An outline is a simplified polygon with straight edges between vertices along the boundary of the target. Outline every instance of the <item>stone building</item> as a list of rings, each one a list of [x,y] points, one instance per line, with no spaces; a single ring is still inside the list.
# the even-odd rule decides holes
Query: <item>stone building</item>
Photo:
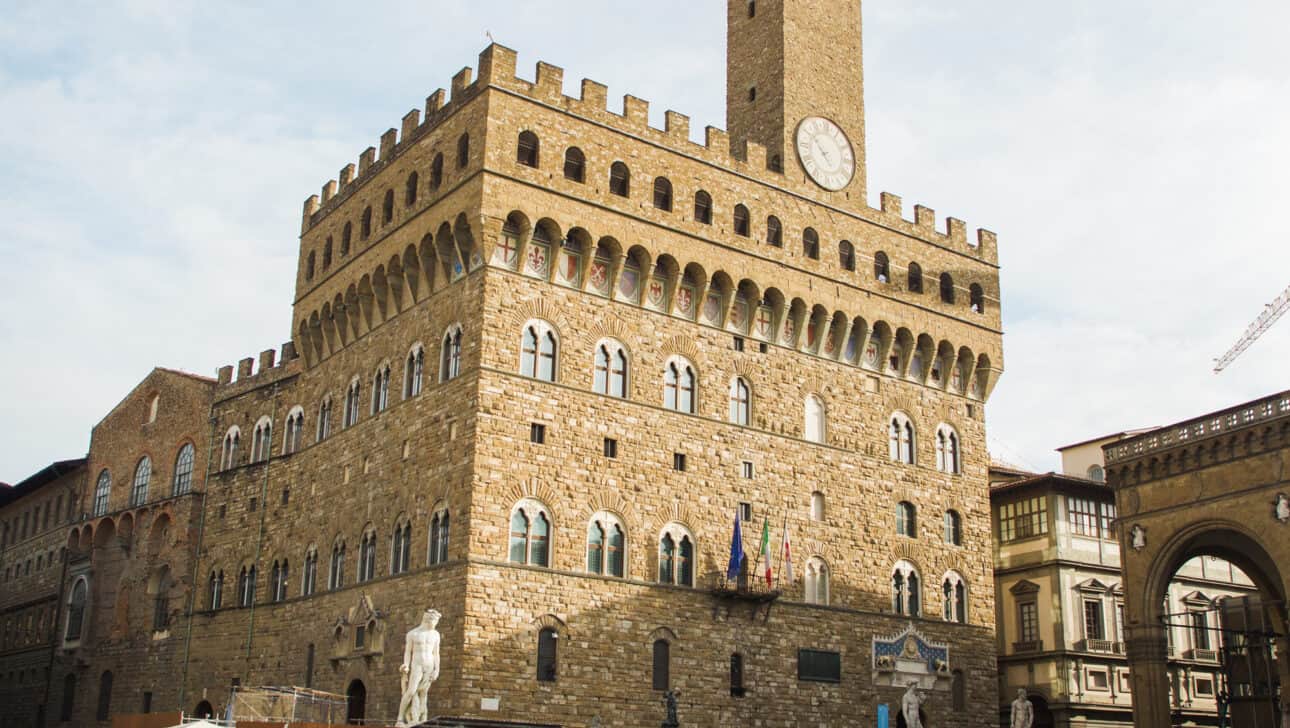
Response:
[[[712,128],[695,144],[687,117],[668,110],[664,130],[648,126],[648,102],[629,95],[611,112],[605,86],[585,79],[579,99],[563,96],[562,69],[540,62],[531,81],[517,76],[515,51],[493,44],[428,100],[304,203],[291,342],[205,379],[156,371],[93,433],[82,520],[66,537],[75,552],[70,579],[87,583],[91,597],[75,643],[66,617],[53,683],[77,688],[57,697],[77,725],[141,708],[221,712],[234,685],[300,685],[347,695],[351,720],[394,721],[404,634],[429,606],[441,611],[443,671],[430,692],[431,713],[566,725],[645,725],[661,719],[663,690],[679,689],[684,723],[709,726],[873,723],[884,705],[893,716],[910,681],[927,691],[923,710],[939,726],[982,726],[998,714],[985,404],[1002,371],[996,237],[918,205],[909,221],[896,195],[867,206],[859,0],[728,0],[728,132]],[[767,523],[776,554],[787,527],[796,579],[758,585],[756,569],[735,583],[725,578],[734,518],[741,519],[750,561]],[[189,486],[170,488],[190,444]],[[135,497],[144,456],[154,485]]]
[[[1026,689],[1036,709],[1036,726],[1131,726],[1133,694],[1125,651],[1125,597],[1113,490],[1105,483],[1102,446],[1148,430],[1111,435],[1061,448],[1063,473],[1034,474],[997,466],[991,469],[991,493],[996,537],[995,576],[1001,712],[1005,717],[1018,689]],[[1222,637],[1219,613],[1224,600],[1244,598],[1255,592],[1251,579],[1228,561],[1214,556],[1198,556],[1181,565],[1165,593],[1170,610],[1168,666],[1172,706],[1177,717],[1191,725],[1218,725],[1218,697],[1224,685],[1219,665]]]

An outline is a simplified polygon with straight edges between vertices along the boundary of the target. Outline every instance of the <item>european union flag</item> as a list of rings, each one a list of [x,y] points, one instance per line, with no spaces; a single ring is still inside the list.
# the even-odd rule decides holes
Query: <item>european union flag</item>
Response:
[[[738,579],[745,557],[743,549],[739,514],[737,509],[734,520],[734,526],[731,547],[730,559],[726,576],[728,580],[733,581]]]

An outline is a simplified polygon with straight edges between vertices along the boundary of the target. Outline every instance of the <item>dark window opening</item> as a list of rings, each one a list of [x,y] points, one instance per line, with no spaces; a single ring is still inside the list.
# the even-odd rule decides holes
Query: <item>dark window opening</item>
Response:
[[[733,226],[735,234],[740,236],[747,237],[750,235],[750,217],[748,208],[741,204],[735,205],[733,216]]]
[[[465,168],[469,160],[470,148],[470,142],[468,133],[462,135],[457,142],[457,167],[460,169]]]
[[[940,298],[942,302],[952,304],[955,300],[953,278],[947,273],[941,273],[939,285],[940,291]]]
[[[372,210],[370,206],[364,209],[361,217],[360,238],[365,240],[371,235],[372,217]]]
[[[654,186],[653,203],[655,208],[666,211],[672,211],[673,206],[672,197],[673,193],[672,186],[669,180],[663,177],[660,177],[655,180]]]
[[[744,668],[742,655],[738,653],[733,653],[730,658],[730,693],[732,697],[743,697],[746,693],[744,685]]]
[[[570,147],[566,152],[563,172],[565,179],[579,183],[585,182],[585,155],[578,147]]]
[[[919,264],[910,262],[907,273],[907,290],[912,293],[923,293],[923,283],[921,267]]]
[[[777,154],[771,156],[768,160],[767,167],[769,171],[777,173],[783,173],[783,166],[782,157]]]
[[[856,268],[856,262],[854,246],[848,241],[843,240],[839,244],[839,261],[842,268],[847,271],[854,272]]]
[[[804,649],[799,649],[798,656],[798,679],[802,681],[812,681],[838,683],[841,677],[841,668],[840,653],[835,652]]]
[[[745,341],[743,337],[735,336],[733,339],[732,347],[734,351],[742,352],[745,351]]]
[[[686,472],[686,455],[683,453],[674,453],[673,466],[675,471]]]
[[[701,190],[695,194],[694,209],[694,221],[704,224],[711,224],[713,211],[711,195]]]
[[[819,245],[819,237],[817,232],[813,229],[808,227],[803,231],[803,254],[807,257],[814,260],[818,260],[820,256]]]
[[[625,197],[629,196],[630,188],[630,172],[627,166],[621,162],[615,162],[611,167],[609,183],[609,193],[619,196]]]
[[[405,205],[408,206],[414,205],[417,199],[419,184],[419,177],[418,173],[414,171],[407,177],[405,192]]]
[[[531,423],[530,434],[530,442],[536,444],[545,444],[546,427],[544,424],[538,423]]]
[[[388,224],[392,221],[394,212],[394,193],[393,189],[387,189],[384,196],[382,207],[382,224]]]
[[[557,677],[557,660],[558,634],[553,628],[544,628],[539,632],[538,641],[537,666],[537,680],[543,682],[554,682]]]
[[[519,164],[535,168],[539,166],[539,141],[536,135],[532,132],[527,130],[520,133],[518,139],[516,160]]]
[[[767,244],[776,247],[782,247],[782,225],[778,218],[774,216],[769,216],[767,222],[767,233],[766,240]]]
[[[875,254],[874,261],[874,273],[875,279],[882,283],[887,283],[890,279],[890,269],[888,257],[884,252],[880,251]]]
[[[653,643],[652,662],[652,689],[665,692],[670,686],[670,643],[663,639],[658,639]]]
[[[616,458],[618,453],[618,440],[611,438],[605,438],[603,443],[604,447],[604,456],[610,458]]]
[[[748,96],[748,102],[755,102],[757,97],[757,90],[755,86],[749,87]]]

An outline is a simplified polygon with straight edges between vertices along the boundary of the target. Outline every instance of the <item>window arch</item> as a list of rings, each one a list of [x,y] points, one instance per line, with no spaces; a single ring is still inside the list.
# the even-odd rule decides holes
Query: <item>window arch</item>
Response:
[[[244,608],[252,606],[255,601],[256,579],[256,569],[254,565],[244,566],[240,569],[238,587],[238,606]]]
[[[587,543],[587,572],[621,578],[625,577],[626,551],[625,529],[620,519],[615,515],[605,511],[595,513],[588,524]]]
[[[345,568],[346,546],[343,538],[338,537],[333,545],[331,556],[329,574],[329,590],[336,590],[344,587],[345,577]]]
[[[329,236],[324,243],[322,255],[322,270],[326,271],[329,269],[332,262],[333,253],[332,248],[332,240]]]
[[[386,363],[379,366],[373,377],[373,389],[370,407],[372,415],[381,413],[388,407],[389,395],[390,365]]]
[[[742,377],[736,377],[731,380],[729,391],[729,420],[733,423],[744,426],[749,426],[751,422],[751,416],[752,398],[750,384]]]
[[[664,407],[670,410],[689,413],[694,413],[696,409],[697,393],[696,383],[697,379],[693,365],[686,359],[675,355],[665,364],[664,399]]]
[[[856,258],[854,246],[848,241],[844,240],[839,243],[839,257],[840,265],[842,269],[850,272],[854,272],[856,268]]]
[[[463,169],[468,165],[470,150],[470,141],[468,133],[463,133],[458,139],[456,148],[457,152],[457,169]]]
[[[609,183],[609,190],[611,194],[623,197],[628,197],[630,193],[630,171],[626,164],[620,161],[616,161],[611,165]]]
[[[444,158],[442,153],[437,153],[432,162],[430,180],[429,184],[431,190],[437,190],[441,187],[443,176]]]
[[[80,577],[74,584],[68,600],[68,615],[64,637],[65,641],[71,642],[79,640],[82,635],[88,599],[88,580],[84,577]]]
[[[293,454],[303,446],[304,409],[298,405],[293,407],[289,411],[286,419],[282,454],[287,455]]]
[[[955,299],[953,279],[949,273],[941,273],[939,280],[940,300],[945,303],[953,304]]]
[[[410,521],[405,520],[395,524],[392,535],[390,559],[390,574],[399,574],[408,571],[410,567],[412,528]]]
[[[582,184],[585,180],[585,166],[586,164],[585,155],[580,148],[573,146],[566,150],[563,169],[564,179]]]
[[[363,583],[375,578],[376,552],[377,535],[374,527],[369,525],[365,530],[360,541],[360,548],[358,568],[358,583]]]
[[[315,265],[316,257],[314,251],[310,251],[306,259],[305,272],[305,277],[306,281],[311,281],[315,274]]]
[[[896,563],[892,571],[892,603],[893,611],[897,614],[915,617],[921,615],[921,581],[916,567],[908,561],[902,559]]]
[[[412,171],[407,178],[405,185],[405,206],[410,206],[416,203],[419,189],[419,176],[416,171]]]
[[[936,468],[943,472],[954,474],[961,473],[960,450],[960,442],[958,434],[955,429],[946,424],[940,424],[936,432]]]
[[[111,702],[113,683],[113,673],[110,671],[105,671],[101,674],[100,681],[98,699],[96,710],[96,720],[101,721],[105,721],[109,719],[111,714]]]
[[[739,236],[746,237],[750,236],[750,214],[748,208],[742,204],[738,204],[734,207],[733,216],[733,229],[735,234]]]
[[[820,491],[814,491],[811,496],[811,501],[810,508],[811,520],[816,521],[824,521],[826,513],[826,502],[825,495]]]
[[[946,544],[957,546],[962,546],[962,521],[961,516],[955,509],[949,509],[945,511],[943,518],[943,539]]]
[[[896,531],[898,535],[904,536],[912,538],[917,538],[917,532],[916,509],[914,505],[907,501],[900,501],[896,507]]]
[[[432,565],[447,562],[450,529],[449,511],[445,508],[439,508],[431,519],[429,537],[428,564]]]
[[[901,412],[895,412],[891,417],[888,428],[889,450],[889,457],[892,461],[910,464],[915,464],[916,434],[912,422],[907,415]]]
[[[176,457],[172,487],[172,496],[183,495],[191,491],[192,475],[194,466],[195,448],[191,443],[186,443],[179,450]]]
[[[877,282],[886,283],[890,280],[890,266],[888,257],[885,252],[879,251],[874,255],[874,275]]]
[[[652,669],[651,679],[652,689],[658,691],[667,691],[670,687],[670,642],[663,638],[657,638],[652,645]]]
[[[358,377],[354,377],[347,390],[345,405],[343,425],[346,429],[353,426],[357,423],[361,397],[361,384]]]
[[[672,212],[673,204],[673,190],[672,185],[668,179],[664,177],[657,177],[654,182],[653,193],[653,204],[656,209]]]
[[[288,590],[289,568],[288,562],[285,558],[280,561],[276,559],[273,563],[271,570],[270,588],[271,592],[270,596],[272,602],[277,603],[287,600]]]
[[[316,442],[322,442],[330,435],[330,418],[332,407],[332,401],[330,395],[324,397],[319,406],[318,415],[318,421],[316,431]]]
[[[911,262],[908,267],[907,272],[907,290],[912,293],[923,293],[923,279],[921,267],[917,262]]]
[[[352,224],[351,222],[346,222],[342,230],[340,252],[342,256],[346,256],[349,254],[353,235]]]
[[[508,559],[512,563],[549,567],[550,561],[552,523],[547,507],[532,498],[526,498],[516,505],[512,511],[510,522],[511,526]]]
[[[951,570],[944,576],[942,586],[943,608],[943,619],[948,622],[967,623],[967,603],[966,584],[962,576],[956,571]]]
[[[301,596],[309,596],[315,593],[316,586],[318,551],[316,546],[311,544],[307,549],[305,555],[301,586]]]
[[[150,457],[145,455],[138,461],[135,472],[130,497],[130,506],[136,506],[146,503],[152,468]]]
[[[827,564],[820,557],[812,557],[807,561],[804,582],[804,598],[807,603],[823,605],[829,605],[829,570]]]
[[[658,583],[691,587],[694,587],[695,541],[690,531],[679,523],[669,523],[663,530],[659,538],[659,558]]]
[[[802,248],[804,257],[814,260],[819,260],[820,256],[819,234],[812,228],[808,227],[803,230]]]
[[[1102,466],[1097,464],[1093,464],[1087,469],[1086,474],[1087,479],[1099,482],[1105,482],[1105,472]]]
[[[703,190],[700,190],[695,193],[694,204],[694,218],[696,222],[703,224],[711,224],[713,215],[713,203],[710,194]]]
[[[518,134],[516,160],[520,165],[536,168],[539,166],[539,140],[535,133],[526,129]]]
[[[418,343],[409,352],[405,364],[403,395],[405,400],[418,395],[422,391],[423,382],[425,353],[424,346]]]
[[[236,426],[232,426],[227,431],[223,440],[221,462],[221,470],[227,470],[237,466],[240,443],[240,429]]]
[[[521,340],[520,373],[525,376],[551,382],[556,380],[558,350],[559,343],[553,328],[544,320],[532,320],[524,325]]]
[[[826,435],[826,413],[823,401],[818,396],[811,394],[806,397],[804,409],[804,439],[810,442],[824,443]]]
[[[367,240],[370,236],[372,228],[372,210],[371,206],[367,206],[362,212],[360,222],[360,239]]]
[[[557,678],[558,668],[557,653],[559,637],[557,631],[551,627],[545,627],[538,632],[537,658],[537,680],[541,682],[554,682]]]
[[[441,350],[440,375],[440,381],[448,381],[455,378],[460,374],[462,342],[462,326],[453,324],[446,332],[443,338]]]
[[[263,416],[257,422],[253,430],[253,437],[251,459],[252,464],[269,459],[271,451],[272,420],[267,416]]]
[[[783,243],[783,229],[782,224],[776,216],[772,215],[767,217],[767,227],[766,240],[767,244],[776,247],[782,247]]]
[[[970,308],[973,313],[983,313],[985,309],[984,291],[981,285],[974,283],[969,286]]]
[[[222,608],[222,595],[224,583],[224,572],[221,570],[212,570],[208,579],[208,608],[213,611]]]
[[[394,189],[387,189],[384,195],[382,207],[382,225],[388,224],[392,221],[394,212]]]
[[[595,392],[621,398],[628,398],[629,374],[629,360],[625,347],[615,339],[604,339],[596,345],[594,357],[593,388]]]

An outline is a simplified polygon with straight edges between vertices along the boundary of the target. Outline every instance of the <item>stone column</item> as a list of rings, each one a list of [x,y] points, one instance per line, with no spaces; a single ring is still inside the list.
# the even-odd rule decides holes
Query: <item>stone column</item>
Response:
[[[1131,668],[1134,724],[1135,728],[1157,728],[1170,724],[1169,676],[1168,672],[1166,638],[1163,625],[1128,625],[1126,629],[1126,651]]]

